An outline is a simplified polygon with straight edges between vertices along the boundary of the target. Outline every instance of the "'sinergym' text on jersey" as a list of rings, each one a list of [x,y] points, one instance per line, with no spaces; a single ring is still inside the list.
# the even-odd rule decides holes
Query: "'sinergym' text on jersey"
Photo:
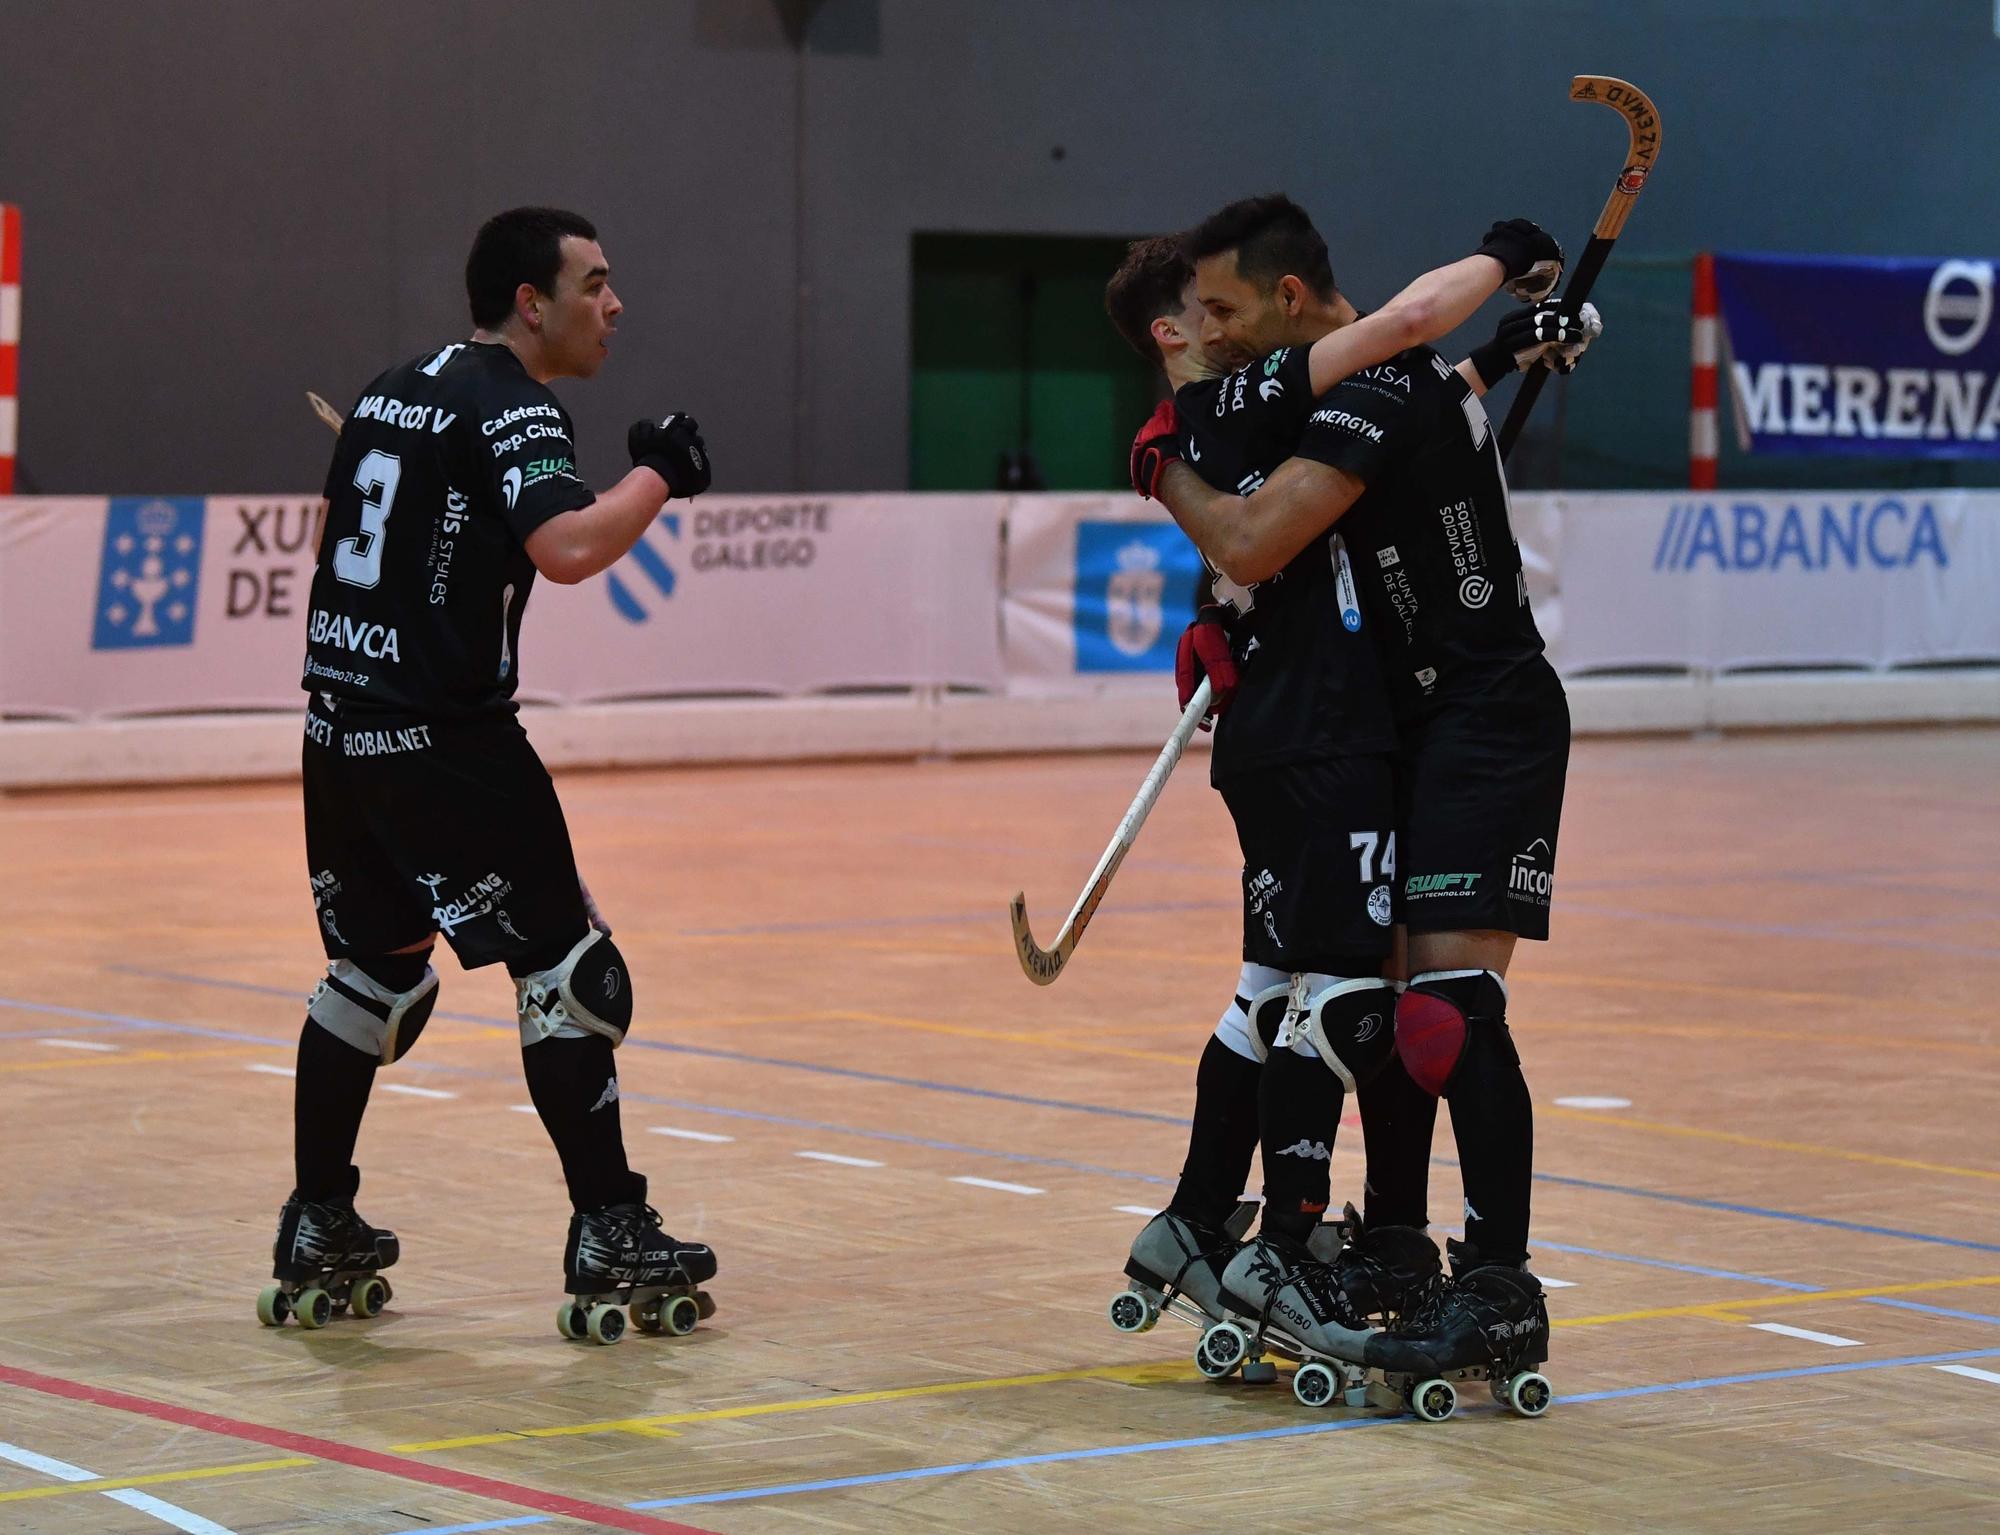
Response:
[[[1480,400],[1458,371],[1428,347],[1418,346],[1341,381],[1315,402],[1298,445],[1298,456],[1330,465],[1361,480],[1367,488],[1338,525],[1347,535],[1399,721],[1425,717],[1443,703],[1485,695],[1517,682],[1541,688],[1553,680],[1531,612],[1495,434]]]
[[[520,623],[536,570],[523,544],[548,519],[595,499],[577,473],[571,421],[551,391],[531,377],[505,345],[459,342],[389,370],[369,385],[346,419],[325,485],[328,512],[312,586],[304,688],[417,716],[457,717],[511,710],[517,680]]]
[[[1365,633],[1353,572],[1340,530],[1315,538],[1277,575],[1246,590],[1218,578],[1215,593],[1238,611],[1228,628],[1242,670],[1236,698],[1217,722],[1210,776],[1217,784],[1238,773],[1292,761],[1393,750],[1396,738],[1377,657]],[[1175,394],[1186,462],[1218,491],[1248,496],[1281,462],[1294,455],[1312,406],[1309,353],[1289,347],[1237,373],[1184,385]]]

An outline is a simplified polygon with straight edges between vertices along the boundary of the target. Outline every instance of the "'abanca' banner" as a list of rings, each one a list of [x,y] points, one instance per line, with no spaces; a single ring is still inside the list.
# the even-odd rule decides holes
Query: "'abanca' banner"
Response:
[[[1715,258],[1718,293],[1731,356],[1731,377],[1739,439],[1749,451],[1920,458],[2000,457],[2000,327],[1995,321],[1995,262],[1986,259],[1933,260],[1718,254]]]

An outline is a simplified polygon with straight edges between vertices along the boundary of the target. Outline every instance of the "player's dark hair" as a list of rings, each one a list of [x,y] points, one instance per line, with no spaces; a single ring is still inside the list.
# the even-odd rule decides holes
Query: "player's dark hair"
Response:
[[[1238,273],[1246,280],[1267,293],[1284,275],[1298,276],[1321,299],[1330,300],[1338,293],[1326,244],[1303,209],[1281,192],[1234,201],[1202,221],[1183,237],[1183,250],[1190,263],[1235,250]]]
[[[499,325],[512,313],[517,289],[524,281],[551,297],[562,260],[561,241],[567,235],[595,241],[597,228],[579,214],[552,208],[526,207],[509,210],[488,219],[478,232],[466,264],[465,279],[473,324],[481,329]]]
[[[1193,275],[1191,264],[1182,253],[1178,237],[1164,236],[1132,242],[1121,265],[1107,284],[1104,307],[1116,328],[1144,361],[1157,366],[1164,360],[1150,327],[1155,319],[1181,311],[1183,294]]]

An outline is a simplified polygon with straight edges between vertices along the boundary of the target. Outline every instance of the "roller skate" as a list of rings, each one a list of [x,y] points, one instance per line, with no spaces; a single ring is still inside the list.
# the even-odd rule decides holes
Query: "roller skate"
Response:
[[[624,1306],[641,1332],[684,1336],[716,1309],[713,1300],[699,1286],[716,1275],[715,1253],[706,1245],[678,1240],[664,1233],[658,1211],[636,1200],[572,1215],[565,1252],[565,1287],[569,1296],[558,1309],[557,1327],[563,1338],[586,1339],[604,1345],[616,1344],[625,1332]]]
[[[257,1298],[257,1317],[267,1327],[279,1327],[291,1316],[308,1331],[324,1327],[336,1314],[348,1311],[363,1319],[378,1315],[394,1295],[389,1282],[376,1271],[393,1265],[399,1257],[399,1244],[394,1232],[370,1226],[354,1209],[353,1198],[359,1182],[358,1170],[351,1169],[346,1194],[326,1201],[306,1201],[294,1190],[283,1207],[274,1248],[274,1280]]]
[[[1536,1367],[1547,1361],[1550,1326],[1541,1285],[1527,1269],[1480,1263],[1475,1248],[1451,1240],[1447,1245],[1453,1272],[1450,1280],[1440,1280],[1394,1330],[1377,1335],[1367,1346],[1364,1362],[1381,1372],[1384,1382],[1419,1419],[1443,1422],[1456,1408],[1455,1380],[1486,1381],[1496,1402],[1525,1417],[1539,1417],[1553,1401],[1552,1387]]]
[[[1124,1271],[1132,1284],[1113,1298],[1107,1311],[1113,1326],[1124,1332],[1141,1333],[1150,1330],[1165,1312],[1203,1330],[1225,1315],[1220,1299],[1220,1275],[1236,1252],[1259,1207],[1255,1201],[1241,1200],[1220,1227],[1211,1227],[1168,1209],[1153,1217],[1134,1241]],[[1205,1374],[1211,1373],[1197,1356]]]

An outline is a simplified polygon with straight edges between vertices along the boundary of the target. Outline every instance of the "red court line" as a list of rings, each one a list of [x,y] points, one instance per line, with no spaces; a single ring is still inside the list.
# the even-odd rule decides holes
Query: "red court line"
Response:
[[[86,1384],[0,1365],[0,1383],[278,1448],[300,1454],[578,1520],[588,1524],[653,1535],[715,1535],[700,1528],[328,1440],[246,1422]]]

